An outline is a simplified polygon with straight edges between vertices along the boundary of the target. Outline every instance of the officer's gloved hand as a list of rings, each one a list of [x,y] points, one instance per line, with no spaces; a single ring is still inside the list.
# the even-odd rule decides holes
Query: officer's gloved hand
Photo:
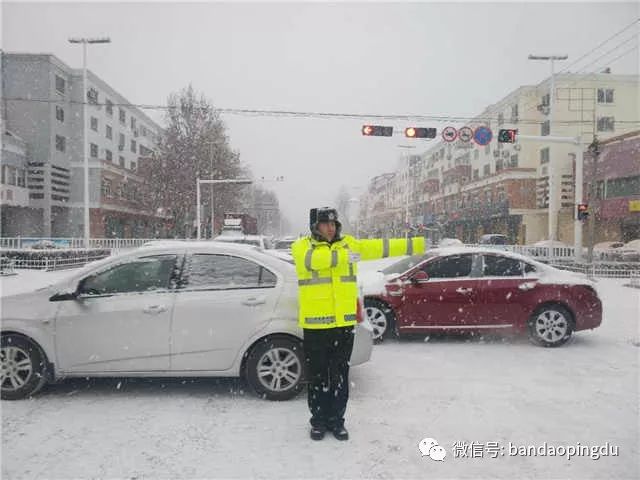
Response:
[[[355,252],[349,251],[349,263],[356,263],[360,261],[361,260],[361,256],[360,254]]]

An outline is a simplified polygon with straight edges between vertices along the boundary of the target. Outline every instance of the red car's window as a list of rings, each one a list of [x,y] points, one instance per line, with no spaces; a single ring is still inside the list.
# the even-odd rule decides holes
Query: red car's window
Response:
[[[497,255],[484,255],[484,259],[483,276],[500,276],[505,277],[522,276],[523,274],[521,261],[516,259]]]
[[[428,274],[429,278],[450,278],[465,277],[470,275],[472,266],[472,254],[463,254],[461,255],[453,255],[442,258],[436,259],[425,264],[422,269]]]

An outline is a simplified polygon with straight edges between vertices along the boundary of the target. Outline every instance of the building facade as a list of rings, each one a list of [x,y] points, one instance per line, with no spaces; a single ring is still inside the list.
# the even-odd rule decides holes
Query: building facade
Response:
[[[164,217],[145,203],[145,180],[137,172],[141,159],[150,159],[161,134],[161,129],[155,122],[96,75],[88,71],[87,84],[83,85],[82,70],[71,68],[52,55],[4,53],[2,57],[2,97],[5,128],[23,140],[26,148],[28,207],[38,212],[39,223],[23,217],[12,223],[12,231],[35,236],[73,237],[84,236],[84,143],[86,135],[88,145],[91,237],[138,236],[154,236],[164,227]]]
[[[570,245],[573,241],[573,218],[576,201],[574,197],[574,178],[576,146],[547,142],[544,138],[528,139],[523,137],[576,137],[581,135],[585,148],[595,137],[604,140],[638,129],[638,75],[616,75],[604,73],[585,75],[565,74],[556,76],[553,113],[550,109],[550,78],[538,85],[520,87],[485,110],[465,125],[473,129],[484,125],[494,132],[494,139],[487,146],[478,146],[472,141],[438,142],[420,154],[421,161],[411,160],[414,156],[406,156],[402,165],[392,173],[399,184],[379,183],[379,177],[374,178],[360,203],[380,206],[361,218],[364,228],[389,232],[391,226],[385,219],[394,212],[387,203],[384,210],[379,198],[391,189],[402,192],[408,197],[410,221],[412,229],[435,232],[434,237],[454,237],[472,244],[484,233],[505,233],[513,243],[533,243],[551,236]],[[496,137],[499,129],[517,129],[520,139],[514,144],[498,143]],[[554,235],[549,234],[549,196],[556,199],[555,221],[552,225]]]

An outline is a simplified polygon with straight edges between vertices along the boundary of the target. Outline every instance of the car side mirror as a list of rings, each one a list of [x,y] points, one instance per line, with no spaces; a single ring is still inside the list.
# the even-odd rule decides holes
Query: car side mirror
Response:
[[[420,283],[428,280],[428,274],[422,270],[418,270],[415,274],[411,276],[410,280],[412,284],[416,285]]]
[[[78,297],[78,292],[76,291],[63,291],[57,293],[50,297],[49,301],[61,301],[76,300]]]

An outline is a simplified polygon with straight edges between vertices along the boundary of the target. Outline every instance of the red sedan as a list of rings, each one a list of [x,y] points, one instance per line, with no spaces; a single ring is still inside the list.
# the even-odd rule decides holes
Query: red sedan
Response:
[[[577,275],[556,269],[523,256],[489,248],[433,249],[423,256],[407,257],[381,271],[384,276],[384,291],[374,292],[365,286],[365,313],[374,328],[374,336],[378,339],[392,335],[441,332],[494,332],[506,331],[527,334],[534,343],[548,347],[563,345],[575,331],[597,328],[602,321],[602,305],[592,282]]]

